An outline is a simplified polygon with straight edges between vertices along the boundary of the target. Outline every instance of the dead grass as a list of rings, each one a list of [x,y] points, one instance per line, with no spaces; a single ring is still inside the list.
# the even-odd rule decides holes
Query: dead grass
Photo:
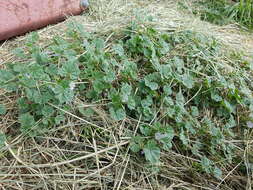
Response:
[[[65,125],[52,129],[42,136],[32,138],[18,132],[16,117],[16,111],[14,102],[16,95],[9,96],[1,89],[0,94],[0,102],[8,107],[8,114],[0,119],[0,130],[8,135],[5,148],[0,153],[0,190],[15,189],[23,190],[30,189],[71,189],[75,190],[88,189],[177,189],[246,189],[251,190],[252,179],[250,174],[241,174],[238,165],[222,169],[226,172],[223,184],[209,176],[195,173],[191,167],[193,159],[173,150],[162,155],[161,170],[159,174],[150,172],[139,158],[132,157],[128,154],[128,131],[138,130],[139,121],[128,119],[116,124],[107,117],[100,105],[88,105],[83,102],[75,101],[82,106],[92,106],[98,115],[94,118],[84,119],[69,113],[69,118]],[[82,16],[73,17],[62,23],[45,28],[39,31],[41,38],[41,43],[46,45],[55,34],[60,34],[66,29],[66,23],[73,19],[83,24],[87,31],[95,32],[101,35],[112,35],[126,25],[134,16],[136,11],[152,15],[157,19],[151,23],[161,30],[182,30],[189,29],[213,36],[222,41],[227,47],[243,51],[248,55],[253,54],[253,35],[248,33],[239,31],[236,26],[217,26],[204,22],[188,13],[177,10],[177,3],[173,1],[102,0],[93,0],[89,11]],[[15,61],[15,57],[10,53],[14,47],[22,46],[25,36],[15,39],[7,41],[0,45],[0,67],[4,67],[9,62]],[[245,154],[245,159],[251,159],[248,153],[253,151],[253,141],[239,141],[235,144],[241,149],[237,154]],[[246,134],[249,140],[253,138],[253,134]],[[86,124],[92,122],[93,126]]]

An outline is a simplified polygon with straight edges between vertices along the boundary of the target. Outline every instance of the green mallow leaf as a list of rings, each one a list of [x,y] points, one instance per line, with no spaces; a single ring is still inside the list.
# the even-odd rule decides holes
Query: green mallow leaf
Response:
[[[127,103],[129,99],[130,94],[131,96],[132,86],[126,83],[123,83],[121,89],[121,94],[120,94],[122,102]]]
[[[32,129],[32,128],[35,124],[35,122],[34,118],[31,114],[27,113],[20,115],[19,118],[19,122],[21,125],[21,130],[24,132],[26,132]]]
[[[113,51],[118,55],[121,57],[125,56],[124,55],[124,49],[121,44],[117,44],[113,46]]]
[[[222,170],[217,167],[214,167],[213,172],[214,176],[218,179],[222,179]]]
[[[126,113],[124,109],[122,108],[116,109],[112,107],[109,109],[110,115],[112,118],[113,119],[117,121],[118,121],[122,120],[126,118]]]
[[[156,73],[151,74],[147,75],[144,79],[145,83],[145,85],[151,89],[152,90],[156,90],[160,87],[159,86],[157,82],[157,79],[158,77]]]
[[[146,145],[145,145],[143,150],[145,155],[146,160],[153,164],[155,164],[159,162],[160,156],[160,149],[156,143],[154,142],[156,141],[151,140],[149,141],[148,141]]]

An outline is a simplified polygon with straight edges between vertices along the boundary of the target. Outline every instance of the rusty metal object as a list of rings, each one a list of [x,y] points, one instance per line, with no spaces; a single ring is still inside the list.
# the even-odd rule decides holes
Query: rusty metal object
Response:
[[[65,19],[69,15],[76,15],[80,14],[83,10],[87,8],[88,4],[88,0],[0,0],[0,41],[4,40],[17,35],[23,34],[29,31],[34,30],[46,26],[46,25],[56,23]]]

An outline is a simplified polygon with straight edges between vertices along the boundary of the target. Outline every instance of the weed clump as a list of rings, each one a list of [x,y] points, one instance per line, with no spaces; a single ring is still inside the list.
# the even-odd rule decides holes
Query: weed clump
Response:
[[[97,102],[103,103],[103,108],[115,122],[129,118],[141,121],[136,136],[131,139],[131,150],[136,153],[143,152],[147,161],[153,165],[159,164],[161,152],[176,149],[199,160],[194,166],[195,171],[211,174],[220,179],[222,175],[221,165],[231,163],[241,157],[235,154],[236,149],[231,140],[241,135],[244,129],[247,130],[247,123],[252,121],[253,109],[251,75],[251,63],[232,58],[225,61],[228,55],[222,51],[222,46],[216,40],[192,31],[172,32],[160,32],[149,26],[145,26],[133,22],[131,26],[119,34],[119,39],[102,38],[84,32],[81,25],[72,23],[64,39],[57,35],[47,47],[38,47],[39,36],[34,32],[27,40],[27,52],[19,48],[15,50],[15,54],[23,60],[30,60],[25,63],[16,63],[8,64],[6,69],[0,70],[0,86],[10,93],[16,93],[21,96],[17,101],[20,127],[20,131],[29,135],[34,136],[44,133],[50,128],[58,126],[66,121],[66,112],[88,118],[93,114],[92,110],[84,109],[79,109],[75,102],[76,98],[91,104]],[[6,112],[5,108],[1,106],[2,114]]]

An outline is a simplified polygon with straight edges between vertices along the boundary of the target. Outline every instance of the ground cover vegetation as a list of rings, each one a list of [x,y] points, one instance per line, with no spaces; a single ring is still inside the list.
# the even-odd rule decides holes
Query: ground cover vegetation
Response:
[[[50,42],[42,43],[38,32],[33,32],[26,37],[23,47],[18,47],[12,50],[15,60],[4,64],[0,71],[0,88],[5,92],[1,94],[0,112],[1,118],[12,116],[15,120],[7,131],[0,130],[0,159],[13,157],[35,175],[45,179],[52,174],[65,177],[58,182],[48,182],[59,187],[66,188],[62,183],[74,182],[82,186],[81,176],[88,179],[82,189],[98,187],[108,189],[132,188],[138,179],[141,178],[149,188],[159,189],[162,185],[173,188],[175,180],[181,188],[191,187],[209,189],[217,188],[226,189],[250,189],[253,166],[253,155],[251,150],[253,121],[252,73],[253,65],[252,57],[228,47],[213,36],[189,29],[179,30],[175,28],[170,30],[162,30],[154,24],[156,17],[137,15],[127,24],[119,29],[109,33],[87,32],[81,23],[71,20],[63,33],[53,35]],[[249,28],[252,24],[252,17],[245,17],[252,14],[251,6],[242,11],[239,6],[251,5],[249,0],[230,4],[224,1],[198,1],[193,7],[195,15],[200,14],[201,19],[220,25],[237,22]],[[42,157],[51,157],[44,163],[34,160],[25,163],[19,156],[19,150],[10,147],[8,142],[16,143],[21,135],[24,139],[23,143],[33,141],[24,152],[32,158],[44,151],[50,151]],[[42,177],[34,169],[56,167],[65,165],[61,169],[44,171],[46,177]],[[95,184],[93,176],[83,174],[83,168],[93,171],[99,178]],[[120,171],[118,175],[113,176],[108,168],[115,165],[120,166]],[[49,136],[58,151],[45,145],[49,143]],[[34,142],[40,153],[32,153]],[[93,152],[93,145],[96,153],[84,154],[80,151]],[[155,176],[150,182],[147,176],[151,174]],[[8,102],[11,98],[13,106],[11,110]],[[96,157],[95,161],[87,158]],[[68,139],[62,144],[63,138]],[[102,159],[101,153],[106,153]],[[15,178],[15,173],[9,175]],[[4,171],[5,165],[0,170]],[[102,171],[106,171],[103,177]],[[125,164],[122,169],[121,163]],[[167,180],[173,182],[168,184]]]

